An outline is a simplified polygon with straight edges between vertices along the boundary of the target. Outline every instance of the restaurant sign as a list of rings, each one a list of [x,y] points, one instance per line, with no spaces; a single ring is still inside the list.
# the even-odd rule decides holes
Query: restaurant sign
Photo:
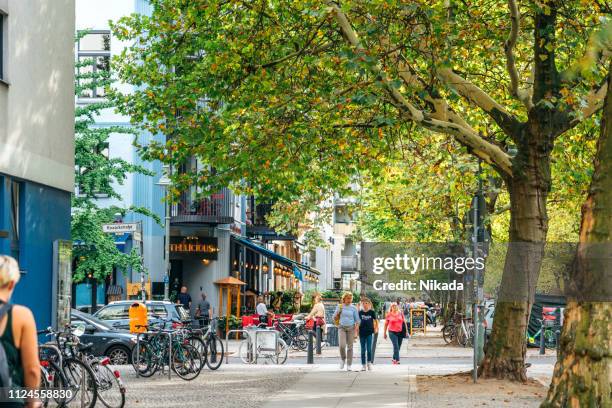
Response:
[[[170,242],[170,257],[173,259],[200,259],[217,260],[219,248],[218,247],[218,239],[215,237],[207,237],[190,236],[186,237],[171,237]]]

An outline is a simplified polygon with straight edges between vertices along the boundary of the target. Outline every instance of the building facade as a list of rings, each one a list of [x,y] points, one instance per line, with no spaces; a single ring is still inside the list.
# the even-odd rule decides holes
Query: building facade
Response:
[[[93,65],[82,68],[89,71],[110,69],[110,59],[121,52],[128,44],[120,41],[112,35],[108,21],[115,21],[124,16],[134,13],[148,14],[150,6],[146,0],[76,0],[76,31],[88,33],[75,44],[76,59],[80,61],[93,60]],[[155,175],[129,174],[123,185],[115,184],[114,189],[122,199],[101,196],[97,197],[97,205],[104,207],[116,206],[121,208],[142,207],[150,210],[163,220],[165,211],[163,202],[164,188],[156,184],[162,174],[161,164],[157,162],[147,162],[142,160],[132,142],[132,135],[120,133],[112,133],[109,138],[106,153],[109,159],[119,158],[131,163],[141,165]],[[129,212],[120,221],[126,223],[142,223],[142,249],[144,265],[148,275],[146,280],[151,282],[151,295],[155,297],[163,297],[163,281],[165,273],[164,246],[164,228],[152,218]],[[89,307],[94,299],[99,306],[109,300],[129,298],[128,288],[130,283],[139,283],[139,274],[117,270],[105,283],[85,282],[75,288],[75,307]],[[96,117],[96,126],[103,128],[116,127],[131,127],[129,118],[118,114],[111,108],[102,111],[100,116]],[[105,100],[104,89],[100,88],[89,92],[76,99],[76,104],[81,106]],[[133,248],[139,248],[141,243],[133,241],[133,234],[116,236],[116,243],[119,249],[127,253]],[[141,131],[138,135],[138,143],[145,144],[154,139],[163,140],[163,135],[152,135]],[[130,92],[131,85],[117,83],[113,85],[125,92]]]
[[[74,0],[0,0],[0,253],[10,255],[18,259],[22,275],[12,301],[29,306],[33,311],[39,328],[54,324],[59,290],[57,276],[59,262],[66,259],[60,254],[61,242],[70,240],[70,218],[71,196],[74,184]]]

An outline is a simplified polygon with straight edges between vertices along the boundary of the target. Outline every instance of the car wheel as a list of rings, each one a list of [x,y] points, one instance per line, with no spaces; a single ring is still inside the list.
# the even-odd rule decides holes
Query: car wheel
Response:
[[[126,365],[130,363],[130,351],[126,347],[122,346],[113,346],[107,350],[106,355],[110,360],[112,365]]]

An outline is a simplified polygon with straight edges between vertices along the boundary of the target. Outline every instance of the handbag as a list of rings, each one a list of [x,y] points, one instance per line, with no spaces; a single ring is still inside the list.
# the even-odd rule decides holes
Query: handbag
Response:
[[[333,319],[335,327],[340,325],[340,318],[342,311],[342,304],[339,305],[339,309],[337,313],[337,314],[334,315],[334,319]]]
[[[408,329],[407,324],[407,323],[404,318],[403,321],[402,326],[402,330],[400,336],[403,338],[410,338]]]

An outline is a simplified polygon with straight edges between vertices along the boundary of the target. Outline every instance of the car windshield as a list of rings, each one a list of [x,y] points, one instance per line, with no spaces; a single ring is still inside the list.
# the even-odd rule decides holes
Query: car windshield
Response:
[[[176,307],[176,310],[180,319],[183,320],[189,320],[190,318],[189,314],[188,313],[182,306],[178,305],[174,307]]]
[[[106,330],[113,330],[113,328],[105,322],[91,315],[86,315],[82,313],[73,311],[71,314],[71,318],[76,320],[80,320],[98,327],[99,329]]]

